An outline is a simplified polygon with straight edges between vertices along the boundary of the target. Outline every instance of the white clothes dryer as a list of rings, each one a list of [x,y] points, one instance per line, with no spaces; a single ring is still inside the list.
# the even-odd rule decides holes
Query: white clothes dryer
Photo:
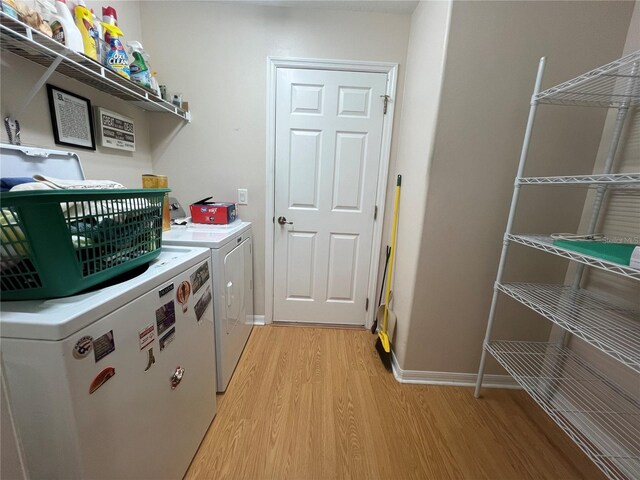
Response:
[[[228,225],[209,225],[188,223],[184,226],[173,226],[170,231],[163,232],[163,245],[196,246],[209,248],[211,253],[212,271],[211,278],[203,278],[197,282],[202,282],[203,288],[210,286],[213,294],[216,350],[217,390],[222,393],[226,390],[253,327],[253,252],[251,223],[238,220]],[[196,291],[200,285],[196,284],[191,287]]]

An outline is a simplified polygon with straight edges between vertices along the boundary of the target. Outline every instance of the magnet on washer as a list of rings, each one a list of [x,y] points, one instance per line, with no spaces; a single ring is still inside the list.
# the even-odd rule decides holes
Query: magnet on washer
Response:
[[[186,313],[188,309],[187,303],[192,289],[191,284],[187,281],[182,281],[179,286],[176,293],[176,300],[182,305],[182,309],[183,313]]]
[[[89,391],[89,394],[92,394],[103,385],[111,378],[115,375],[115,369],[112,367],[107,367],[100,372],[94,379],[91,383]]]
[[[73,357],[77,359],[82,359],[89,355],[93,348],[93,337],[88,335],[82,337],[78,340],[74,346],[73,351]]]
[[[148,371],[155,362],[155,358],[153,352],[153,348],[150,348],[147,352],[148,354],[147,365],[144,371]]]

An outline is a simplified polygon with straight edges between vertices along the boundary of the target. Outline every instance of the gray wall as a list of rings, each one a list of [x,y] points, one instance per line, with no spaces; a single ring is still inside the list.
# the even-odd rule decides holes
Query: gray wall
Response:
[[[548,56],[543,88],[550,87],[621,56],[634,4],[629,2],[454,2],[449,35],[443,87],[434,150],[430,166],[424,223],[406,352],[402,368],[411,370],[473,372],[477,370],[495,276],[530,99],[539,56]],[[543,175],[589,172],[593,166],[606,113],[595,109],[565,109],[558,107],[542,107],[538,116],[528,173]],[[576,231],[585,195],[580,189],[554,190],[547,188],[523,195],[520,212],[516,220],[516,230],[522,232]],[[563,282],[567,262],[522,247],[513,247],[506,280]],[[551,325],[523,307],[503,298],[499,305],[495,337],[546,340]],[[488,371],[497,371],[492,363]]]
[[[404,106],[398,126],[398,152],[395,173],[403,174],[398,226],[398,236],[393,285],[394,298],[393,307],[397,317],[397,325],[390,325],[395,354],[399,363],[403,364],[407,346],[412,305],[415,293],[424,217],[427,196],[429,159],[433,151],[445,61],[447,34],[452,2],[421,2],[412,15],[405,77]],[[395,176],[390,173],[385,216],[385,233],[382,245],[389,241],[394,202]],[[384,265],[384,257],[380,257],[381,265]],[[380,268],[381,276],[384,269]]]
[[[143,34],[144,45],[152,54],[151,63],[170,90],[180,89],[192,110],[194,122],[180,130],[160,116],[153,121],[151,132],[154,173],[167,175],[174,193],[185,205],[210,194],[221,200],[236,200],[238,188],[249,188],[249,205],[239,207],[239,214],[244,219],[253,222],[254,244],[255,314],[264,314],[265,177],[266,113],[266,80],[268,56],[384,61],[399,63],[398,95],[390,171],[394,171],[397,120],[401,113],[401,103],[410,18],[408,14],[388,14],[322,9],[270,7],[212,2],[180,2],[180,17],[185,19],[185,30],[167,35],[176,30],[176,2],[142,2]]]

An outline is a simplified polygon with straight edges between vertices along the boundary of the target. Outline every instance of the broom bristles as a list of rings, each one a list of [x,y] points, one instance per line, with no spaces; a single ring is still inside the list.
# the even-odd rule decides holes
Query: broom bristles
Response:
[[[391,352],[386,352],[382,344],[382,342],[379,337],[376,342],[375,347],[379,355],[383,365],[387,371],[392,372],[392,363]]]

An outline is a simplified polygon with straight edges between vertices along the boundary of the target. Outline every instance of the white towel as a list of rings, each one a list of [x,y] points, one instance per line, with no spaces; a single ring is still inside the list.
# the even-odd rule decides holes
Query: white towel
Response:
[[[69,180],[59,179],[52,177],[40,175],[33,175],[34,182],[21,184],[12,188],[11,192],[19,191],[38,190],[44,190],[49,189],[53,190],[76,189],[125,189],[125,186],[117,182],[106,180]]]
[[[87,202],[59,203],[66,218],[82,218],[92,216],[100,218],[110,217],[117,221],[122,222],[126,219],[126,213],[149,207],[149,202],[145,199],[130,198],[132,199],[119,199]],[[124,185],[113,181],[105,180],[67,180],[41,175],[33,175],[35,182],[18,185],[12,188],[10,192],[40,190],[73,190],[102,189],[106,190],[125,189]]]

